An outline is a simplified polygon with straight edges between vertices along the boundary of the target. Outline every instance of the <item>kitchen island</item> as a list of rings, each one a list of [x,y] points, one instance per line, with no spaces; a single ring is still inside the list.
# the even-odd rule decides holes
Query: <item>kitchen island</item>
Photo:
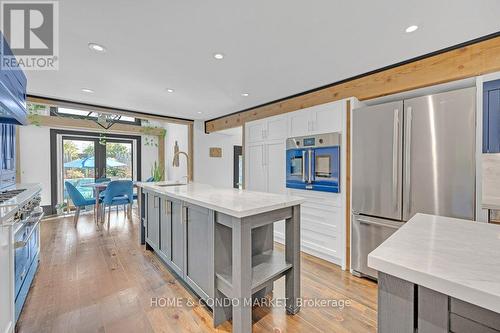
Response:
[[[232,189],[219,188],[200,183],[181,184],[169,182],[138,183],[141,224],[141,242],[145,243],[146,248],[153,251],[213,310],[214,327],[232,318],[233,333],[247,333],[252,331],[252,302],[257,298],[263,297],[272,291],[274,280],[285,276],[286,311],[291,314],[299,312],[298,299],[300,295],[300,206],[304,199],[291,196]],[[273,223],[286,220],[285,252],[274,250]]]
[[[414,332],[416,328],[420,333],[451,332],[460,333],[487,332],[491,333],[500,332],[500,227],[485,223],[421,214],[417,214],[368,256],[368,265],[372,268],[378,270],[379,293],[378,316],[378,331],[383,333],[392,332]]]

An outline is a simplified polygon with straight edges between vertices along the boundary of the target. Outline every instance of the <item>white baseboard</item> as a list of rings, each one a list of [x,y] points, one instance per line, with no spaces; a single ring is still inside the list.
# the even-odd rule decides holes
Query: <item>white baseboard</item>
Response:
[[[341,259],[326,252],[319,247],[314,245],[313,243],[301,241],[301,251],[319,258],[337,265],[340,266],[343,264]],[[274,231],[274,241],[284,245],[285,239],[284,234],[279,232]]]

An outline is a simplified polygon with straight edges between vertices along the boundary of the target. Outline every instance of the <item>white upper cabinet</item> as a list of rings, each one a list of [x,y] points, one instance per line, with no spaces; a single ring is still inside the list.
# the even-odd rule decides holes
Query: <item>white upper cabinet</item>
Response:
[[[267,128],[265,132],[265,140],[280,140],[288,138],[287,121],[286,117],[280,116],[276,116],[274,117],[268,118],[267,124]]]
[[[286,117],[280,115],[259,120],[247,123],[245,128],[246,134],[246,139],[249,143],[253,143],[266,141],[273,140],[279,140],[286,139],[288,134],[287,123]]]
[[[298,111],[292,112],[288,114],[288,119],[291,137],[342,131],[342,112],[345,105],[345,101],[334,102],[312,107]]]
[[[288,115],[289,126],[290,130],[290,135],[291,137],[308,135],[311,130],[311,117],[309,109],[292,112]]]
[[[267,123],[266,119],[262,119],[264,120],[259,120],[250,122],[246,124],[245,130],[246,140],[248,143],[252,143],[259,142],[263,141],[265,137],[265,131],[267,128]]]
[[[334,132],[340,132],[342,129],[342,113],[344,105],[343,101],[338,102],[330,103],[321,105],[314,108],[311,113],[312,127],[312,132],[316,134]]]

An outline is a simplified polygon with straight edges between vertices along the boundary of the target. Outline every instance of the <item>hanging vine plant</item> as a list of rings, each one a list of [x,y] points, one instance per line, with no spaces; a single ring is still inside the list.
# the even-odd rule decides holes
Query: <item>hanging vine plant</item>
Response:
[[[145,123],[147,124],[142,126],[141,131],[146,136],[144,140],[145,147],[146,146],[151,146],[158,147],[158,140],[164,140],[164,139],[166,135],[166,129],[162,127],[149,125],[149,121]]]

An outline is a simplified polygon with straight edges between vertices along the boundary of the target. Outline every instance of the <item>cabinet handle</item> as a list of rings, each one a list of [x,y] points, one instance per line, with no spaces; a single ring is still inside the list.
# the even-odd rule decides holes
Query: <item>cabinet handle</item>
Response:
[[[165,199],[165,211],[167,215],[171,213],[171,209],[170,202],[168,199]]]
[[[183,223],[187,224],[188,220],[188,207],[184,205],[182,208],[183,209],[182,218]]]

